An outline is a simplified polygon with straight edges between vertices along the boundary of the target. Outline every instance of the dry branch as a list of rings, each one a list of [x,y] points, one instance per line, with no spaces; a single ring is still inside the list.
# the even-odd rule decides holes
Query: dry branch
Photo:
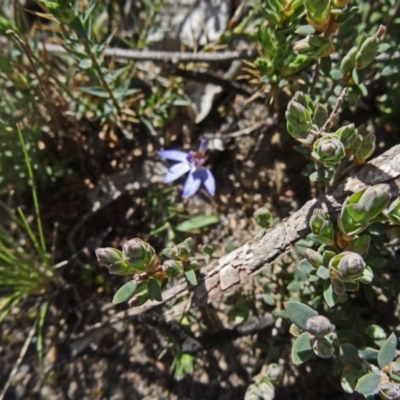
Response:
[[[204,52],[200,53],[186,52],[158,51],[159,50],[134,50],[119,48],[106,48],[104,51],[104,55],[108,57],[115,57],[116,59],[120,59],[140,61],[151,61],[176,63],[183,62],[200,62],[215,63],[238,60],[253,60],[257,57],[257,53],[254,49],[217,52]],[[67,50],[63,46],[50,43],[38,43],[38,49],[44,51],[55,54],[67,54]]]
[[[370,185],[381,183],[389,183],[393,197],[399,196],[400,190],[400,145],[397,145],[362,167],[348,177],[330,194],[309,201],[299,210],[272,229],[261,232],[241,247],[227,255],[211,263],[202,269],[198,285],[194,287],[188,287],[185,281],[181,281],[163,294],[164,301],[185,297],[183,301],[166,312],[166,318],[170,319],[196,306],[207,304],[228,292],[240,287],[253,276],[280,259],[289,252],[296,241],[304,237],[310,232],[309,221],[314,209],[323,208],[334,220],[345,198],[350,194]],[[104,321],[87,328],[85,332],[76,337],[77,341],[73,344],[74,350],[78,351],[90,341],[106,333],[112,325],[149,310],[162,303],[151,301],[142,306],[118,313]]]

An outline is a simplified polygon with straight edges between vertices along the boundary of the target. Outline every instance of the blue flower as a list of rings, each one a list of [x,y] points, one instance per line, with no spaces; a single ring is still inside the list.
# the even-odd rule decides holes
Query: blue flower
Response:
[[[164,183],[171,183],[189,171],[183,190],[183,197],[186,199],[194,195],[199,189],[202,182],[210,195],[214,196],[215,192],[215,180],[210,170],[202,166],[204,162],[204,157],[207,147],[208,141],[204,139],[200,142],[199,151],[193,151],[187,152],[176,150],[167,150],[158,152],[159,155],[169,160],[178,161],[178,163],[171,166],[167,172],[164,179]]]

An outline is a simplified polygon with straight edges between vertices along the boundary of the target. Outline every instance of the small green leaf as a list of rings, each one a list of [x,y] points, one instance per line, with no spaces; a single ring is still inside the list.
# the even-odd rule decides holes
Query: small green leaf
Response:
[[[297,365],[301,364],[311,358],[313,351],[310,342],[310,335],[306,332],[304,332],[298,336],[295,341],[292,348],[291,355],[293,363]]]
[[[358,350],[355,346],[350,343],[344,343],[340,348],[340,355],[344,360],[349,361],[354,361],[357,359],[358,355]]]
[[[366,333],[378,346],[382,346],[387,337],[386,333],[383,328],[378,325],[374,324],[370,324],[366,329]]]
[[[333,307],[339,301],[340,297],[340,296],[333,291],[332,285],[330,280],[326,280],[324,284],[324,298],[329,307]]]
[[[306,323],[308,319],[314,316],[316,316],[319,314],[315,310],[308,306],[299,302],[295,301],[289,301],[284,304],[285,308],[288,313],[290,320],[297,326],[302,330],[306,330]]]
[[[306,275],[308,276],[313,271],[315,271],[315,269],[311,263],[308,260],[304,259],[302,260],[301,260],[298,266],[298,269]]]
[[[151,299],[154,300],[161,302],[163,300],[162,298],[161,289],[159,283],[155,278],[151,277],[147,280],[147,282],[148,292]]]
[[[358,290],[359,288],[359,281],[353,281],[351,282],[344,282],[344,286],[346,291],[348,291],[353,292]]]
[[[381,348],[378,355],[378,364],[381,369],[382,369],[392,361],[396,355],[397,339],[394,333],[392,333],[386,340],[381,347]]]
[[[213,214],[211,215],[202,215],[183,222],[176,227],[176,230],[183,232],[190,232],[219,222],[218,216]]]
[[[329,269],[323,266],[320,266],[317,271],[317,274],[321,279],[326,280],[330,278]]]
[[[335,81],[341,81],[339,80],[343,79],[343,75],[341,71],[338,69],[331,69],[330,73],[330,77]]]
[[[387,51],[391,46],[390,44],[386,43],[381,43],[378,47],[377,52],[379,53],[383,53]]]
[[[109,98],[109,94],[101,87],[81,87],[83,88],[79,88],[79,90],[90,95],[102,98]]]
[[[359,356],[363,359],[369,361],[373,361],[377,360],[378,354],[379,354],[378,350],[375,349],[370,347],[363,347],[359,349]]]
[[[322,261],[323,265],[329,265],[330,260],[336,255],[333,251],[326,250],[323,254]]]
[[[349,204],[346,208],[346,210],[352,219],[357,222],[361,222],[365,221],[367,224],[369,220],[369,215],[367,210],[365,206],[360,204]]]
[[[136,290],[138,285],[136,281],[132,280],[125,284],[121,287],[119,289],[115,294],[113,298],[113,303],[116,304],[127,301],[128,300],[132,297]]]
[[[310,25],[303,25],[299,27],[295,30],[296,35],[305,36],[312,35],[315,31],[315,29]]]
[[[318,102],[315,108],[313,117],[314,121],[320,128],[324,125],[328,118],[329,117],[328,112],[325,106]]]
[[[187,271],[186,269],[184,273],[187,280],[190,284],[194,286],[197,285],[197,280],[195,271],[192,269],[188,269]]]
[[[356,391],[366,396],[369,395],[374,394],[377,390],[380,380],[380,375],[373,373],[368,373],[359,379],[355,388]]]

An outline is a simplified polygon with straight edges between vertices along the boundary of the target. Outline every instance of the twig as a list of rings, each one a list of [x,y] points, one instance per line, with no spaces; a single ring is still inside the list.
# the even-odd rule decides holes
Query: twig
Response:
[[[21,364],[30,344],[34,335],[36,329],[37,321],[36,319],[30,330],[27,337],[21,350],[18,358],[16,362],[0,395],[0,400],[3,400],[7,391],[17,372]]]
[[[86,329],[86,331],[76,336],[72,346],[79,347],[79,342],[87,341],[87,337],[94,336],[99,331],[99,337],[115,323],[125,321],[173,299],[176,303],[170,310],[165,313],[167,319],[172,319],[191,308],[212,302],[228,292],[242,286],[253,276],[269,266],[279,260],[291,250],[296,241],[304,237],[310,232],[309,219],[315,208],[323,208],[333,219],[339,211],[342,203],[349,193],[355,192],[369,185],[374,185],[380,183],[390,183],[392,196],[398,196],[400,192],[400,145],[397,145],[364,166],[357,172],[350,176],[337,187],[333,193],[309,201],[299,210],[273,228],[267,231],[263,230],[251,240],[236,250],[201,269],[201,274],[198,280],[198,285],[189,287],[184,280],[179,281],[163,294],[163,302],[150,301],[142,306],[120,312]],[[179,298],[185,298],[180,302],[176,302]]]
[[[334,108],[329,117],[321,129],[322,132],[325,131],[331,127],[335,118],[337,117],[339,109],[343,103],[347,94],[348,90],[348,87],[344,87],[336,103]]]
[[[103,54],[108,57],[114,57],[119,59],[123,59],[141,61],[152,61],[177,63],[182,62],[200,62],[215,63],[238,60],[242,59],[251,60],[255,59],[259,55],[254,49],[207,53],[177,52],[144,50],[134,50],[118,48],[106,48]],[[48,53],[59,54],[67,54],[66,49],[60,45],[49,43],[38,43],[38,49],[47,51]]]

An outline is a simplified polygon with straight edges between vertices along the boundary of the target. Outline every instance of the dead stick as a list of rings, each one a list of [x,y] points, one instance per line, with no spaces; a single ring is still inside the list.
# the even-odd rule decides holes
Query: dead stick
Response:
[[[254,49],[246,50],[201,53],[185,52],[153,51],[154,50],[134,50],[118,48],[106,48],[103,54],[108,57],[114,57],[118,59],[123,59],[141,61],[152,61],[177,63],[182,62],[201,62],[214,63],[226,61],[230,61],[242,59],[251,60],[257,58],[257,53]],[[47,51],[48,53],[59,54],[67,54],[67,50],[63,46],[49,43],[38,43],[38,49]]]

